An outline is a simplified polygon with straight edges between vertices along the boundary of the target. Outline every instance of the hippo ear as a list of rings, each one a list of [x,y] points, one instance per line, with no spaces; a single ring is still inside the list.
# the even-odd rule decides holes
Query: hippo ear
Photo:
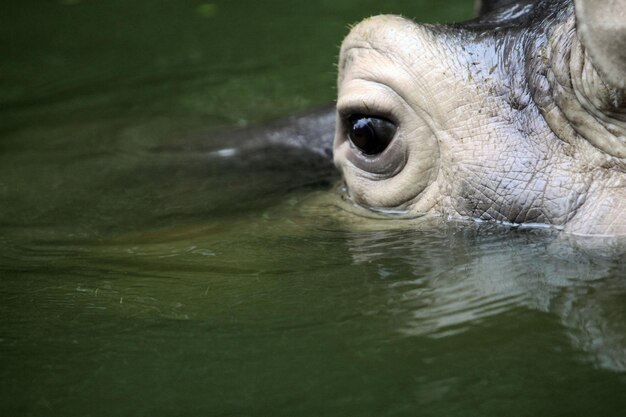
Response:
[[[594,66],[606,83],[619,90],[626,90],[626,0],[575,0],[578,36],[591,59]]]

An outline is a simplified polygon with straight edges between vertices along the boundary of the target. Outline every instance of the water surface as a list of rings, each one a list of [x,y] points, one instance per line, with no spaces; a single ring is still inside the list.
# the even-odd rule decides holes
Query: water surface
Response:
[[[255,415],[490,416],[625,415],[626,399],[626,276],[622,250],[610,241],[570,240],[551,230],[516,230],[495,225],[444,222],[439,219],[400,221],[365,218],[353,212],[334,185],[337,178],[327,164],[309,155],[268,148],[244,152],[225,131],[323,105],[333,99],[337,48],[350,23],[377,12],[395,12],[426,21],[459,20],[472,14],[469,2],[335,0],[311,2],[196,1],[130,2],[97,0],[46,2],[31,0],[4,6],[0,18],[0,337],[0,414],[10,416],[240,416]]]

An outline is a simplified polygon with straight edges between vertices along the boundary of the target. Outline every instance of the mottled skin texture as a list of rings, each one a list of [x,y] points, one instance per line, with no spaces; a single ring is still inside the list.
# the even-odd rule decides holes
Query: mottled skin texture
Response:
[[[342,44],[339,66],[336,132],[334,142],[334,162],[343,175],[349,193],[355,202],[372,209],[412,215],[436,213],[448,217],[531,224],[553,225],[574,234],[626,235],[626,104],[624,84],[626,61],[615,55],[615,47],[589,51],[588,45],[610,43],[626,46],[626,31],[621,27],[626,9],[625,0],[607,1],[602,12],[616,17],[608,29],[599,27],[599,18],[586,17],[597,1],[583,0],[575,5],[571,0],[545,0],[537,1],[483,1],[481,18],[453,26],[421,25],[397,16],[375,16],[356,25]],[[397,125],[396,135],[387,149],[378,155],[365,155],[348,139],[348,118],[355,113],[387,118]]]

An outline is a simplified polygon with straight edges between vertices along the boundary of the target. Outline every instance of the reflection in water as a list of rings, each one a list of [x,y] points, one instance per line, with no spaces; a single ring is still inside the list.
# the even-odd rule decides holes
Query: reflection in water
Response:
[[[443,337],[462,332],[488,318],[521,308],[526,308],[557,315],[575,346],[585,352],[595,364],[604,368],[619,371],[626,371],[626,324],[623,307],[626,296],[623,265],[619,261],[619,251],[612,258],[605,253],[601,256],[583,252],[575,246],[576,242],[565,239],[557,233],[549,231],[516,231],[488,225],[465,225],[450,225],[437,236],[438,245],[433,245],[432,235],[437,232],[390,230],[351,233],[349,240],[350,251],[356,264],[368,264],[376,268],[379,278],[388,280],[389,308],[401,312],[406,317],[399,330],[406,335],[417,336]],[[610,242],[595,242],[597,251],[610,249]]]
[[[584,251],[550,230],[517,231],[494,225],[447,223],[433,217],[400,222],[355,216],[334,191],[297,190],[274,199],[274,205],[259,206],[258,202],[232,213],[214,212],[209,218],[140,230],[135,227],[97,239],[71,238],[61,229],[35,235],[28,229],[16,228],[0,240],[1,280],[0,391],[6,410],[24,410],[43,415],[87,415],[96,403],[104,410],[93,415],[109,415],[103,390],[112,398],[123,398],[132,390],[134,404],[120,403],[113,408],[123,415],[136,415],[152,409],[155,399],[173,415],[185,403],[198,408],[183,409],[185,415],[254,415],[259,404],[294,415],[414,415],[417,409],[425,415],[465,416],[470,407],[482,416],[501,415],[504,409],[536,410],[548,415],[579,410],[617,416],[623,407],[624,345],[624,299],[623,266],[614,255],[595,256],[586,245]],[[30,392],[36,392],[37,403],[28,401]],[[282,178],[275,173],[264,179]]]

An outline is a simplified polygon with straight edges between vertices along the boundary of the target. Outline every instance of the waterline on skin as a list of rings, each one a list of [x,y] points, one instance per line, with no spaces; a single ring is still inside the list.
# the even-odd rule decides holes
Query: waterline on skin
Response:
[[[452,221],[467,221],[479,224],[494,224],[499,225],[510,228],[521,229],[532,229],[555,230],[563,230],[565,226],[561,225],[553,225],[545,223],[519,223],[511,222],[500,220],[486,220],[478,218],[466,216],[456,217],[452,216],[448,216],[447,220]]]

